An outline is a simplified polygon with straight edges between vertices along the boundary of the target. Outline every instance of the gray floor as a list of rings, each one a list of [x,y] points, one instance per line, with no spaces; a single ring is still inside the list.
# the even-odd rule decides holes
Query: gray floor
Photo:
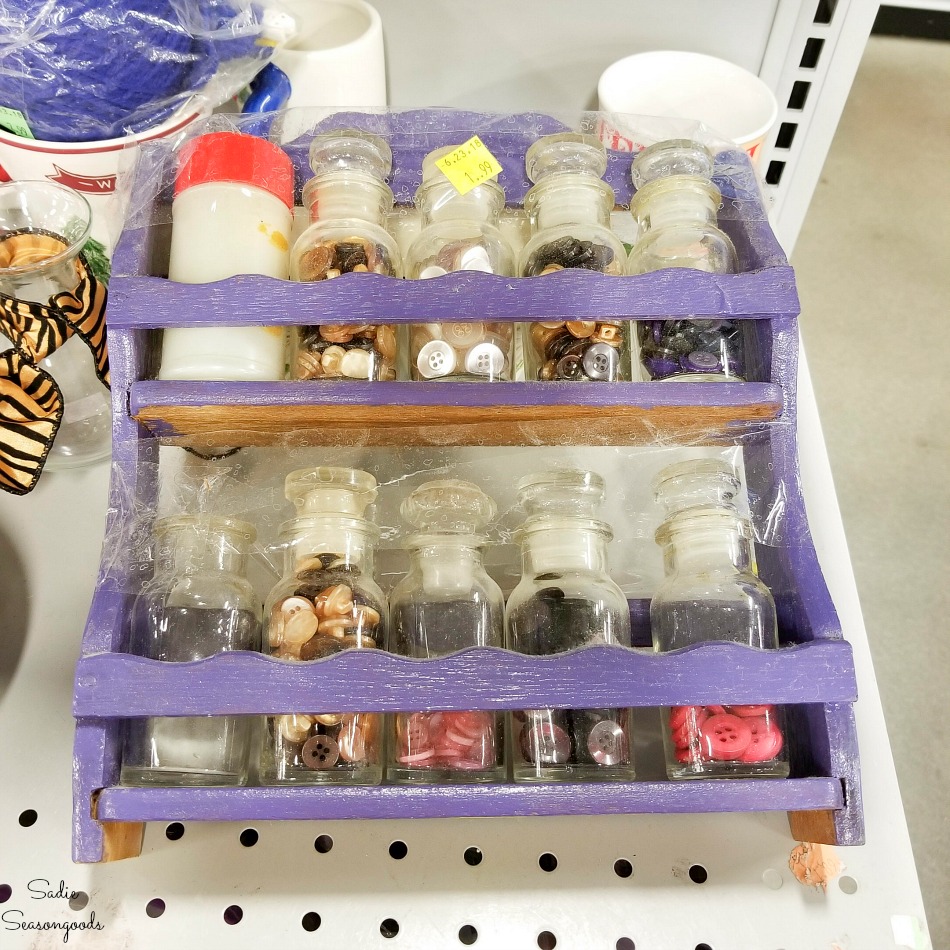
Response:
[[[802,300],[802,330],[878,680],[935,949],[950,947],[950,770],[950,720],[944,712],[950,679],[949,583],[950,575],[950,439],[944,414],[950,394],[950,43],[872,36],[793,256]]]

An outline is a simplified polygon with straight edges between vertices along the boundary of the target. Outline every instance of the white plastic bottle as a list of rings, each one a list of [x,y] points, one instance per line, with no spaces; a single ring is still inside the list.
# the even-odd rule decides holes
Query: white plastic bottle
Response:
[[[293,164],[284,151],[267,140],[237,132],[217,132],[203,135],[186,144],[182,150],[172,209],[173,223],[168,279],[185,283],[213,282],[239,274],[255,273],[282,279],[288,278],[290,241],[293,216]],[[171,328],[164,331],[160,379],[199,380],[273,380],[285,378],[287,333],[283,327],[247,326]]]

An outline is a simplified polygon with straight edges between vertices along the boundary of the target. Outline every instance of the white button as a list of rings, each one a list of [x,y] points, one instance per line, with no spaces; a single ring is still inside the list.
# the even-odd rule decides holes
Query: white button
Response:
[[[441,276],[447,273],[445,269],[437,265],[430,265],[422,270],[419,275],[419,279],[427,279]]]
[[[506,361],[505,355],[502,349],[492,343],[484,342],[473,347],[466,356],[465,367],[468,373],[495,378],[501,375],[505,369]]]
[[[367,379],[371,376],[372,364],[370,353],[362,349],[350,349],[345,353],[340,363],[340,371],[343,376],[353,379]]]
[[[456,365],[456,357],[455,352],[451,346],[442,340],[433,340],[421,347],[416,360],[416,364],[420,373],[424,378],[429,379],[446,376],[454,370]]]
[[[466,250],[461,256],[459,264],[459,269],[469,271],[480,271],[493,274],[493,270],[487,249],[480,245],[475,245]]]

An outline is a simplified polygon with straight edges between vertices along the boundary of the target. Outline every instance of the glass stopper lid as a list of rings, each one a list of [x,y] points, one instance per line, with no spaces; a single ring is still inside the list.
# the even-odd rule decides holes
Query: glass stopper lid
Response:
[[[496,503],[475,484],[464,480],[446,479],[427,482],[417,488],[403,500],[400,510],[403,518],[424,532],[446,532],[473,533],[493,520],[497,512]]]

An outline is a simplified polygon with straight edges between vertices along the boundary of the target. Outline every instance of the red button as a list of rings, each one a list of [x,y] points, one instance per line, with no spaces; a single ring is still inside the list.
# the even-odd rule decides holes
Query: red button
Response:
[[[687,748],[692,741],[698,739],[700,730],[704,722],[709,719],[709,715],[704,707],[678,707],[685,712],[676,716],[679,725],[671,729],[671,735],[674,745],[678,748]],[[671,728],[673,725],[673,716],[671,712]]]
[[[687,720],[691,711],[700,711],[704,707],[694,706],[676,706],[670,708],[670,714],[669,725],[671,730],[675,730],[682,726]]]
[[[714,760],[727,761],[737,759],[751,743],[752,730],[747,720],[727,713],[723,713],[711,717],[703,723],[700,730],[704,753]]]
[[[776,757],[782,749],[784,742],[782,734],[777,725],[764,717],[757,717],[744,720],[750,725],[752,732],[750,743],[740,756],[740,761],[747,762],[759,762],[768,761]]]
[[[730,712],[734,715],[742,717],[759,717],[764,716],[773,711],[774,706],[770,704],[762,705],[737,705],[728,707]]]

